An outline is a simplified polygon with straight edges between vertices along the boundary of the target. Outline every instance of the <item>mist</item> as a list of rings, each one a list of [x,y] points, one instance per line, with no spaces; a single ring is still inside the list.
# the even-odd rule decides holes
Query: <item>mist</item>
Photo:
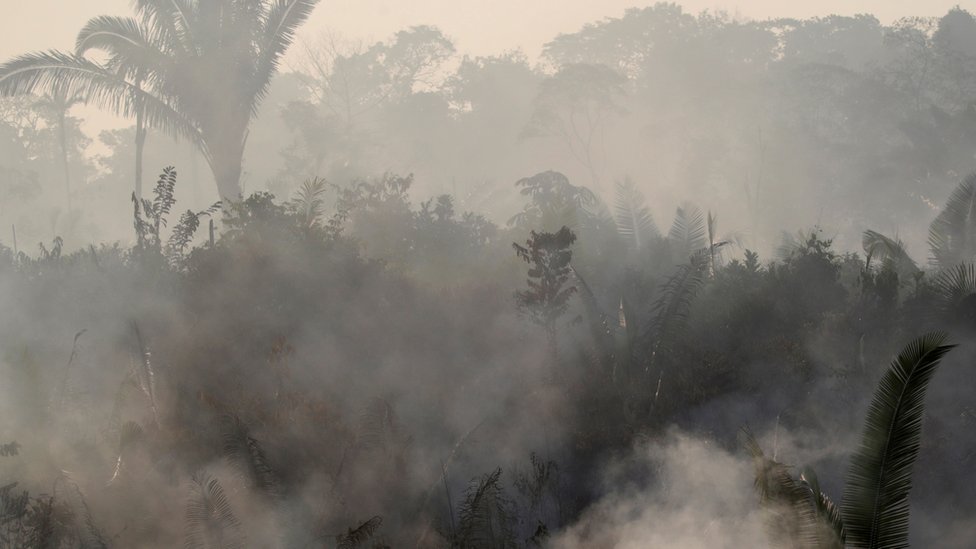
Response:
[[[388,4],[284,0],[140,1],[64,5],[64,18],[49,23],[25,5],[14,10],[42,25],[12,29],[0,50],[0,547],[339,548],[871,548],[976,546],[976,488],[964,480],[974,464],[976,290],[976,11],[931,3],[612,3]]]

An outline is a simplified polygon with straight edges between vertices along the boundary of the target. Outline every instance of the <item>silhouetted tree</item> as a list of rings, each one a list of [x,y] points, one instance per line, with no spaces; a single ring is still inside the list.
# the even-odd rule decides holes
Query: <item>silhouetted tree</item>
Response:
[[[197,144],[211,166],[222,200],[237,200],[241,194],[240,179],[248,127],[298,27],[307,19],[318,0],[198,0],[176,3],[157,0],[138,0],[135,5],[139,19],[105,16],[93,19],[79,34],[76,54],[56,52],[26,54],[0,66],[0,94],[10,95],[62,88],[70,97],[79,92],[86,101],[124,116],[144,117],[148,127],[156,127],[187,138]],[[105,66],[83,57],[86,52],[97,49],[110,55]],[[137,128],[137,141],[145,136]]]
[[[570,262],[573,256],[570,248],[576,239],[575,234],[565,226],[555,233],[532,231],[524,246],[513,243],[517,256],[530,265],[527,282],[529,289],[516,291],[516,302],[519,310],[529,315],[533,321],[545,329],[550,350],[554,359],[558,357],[557,322],[568,307],[569,298],[577,291],[575,286],[567,285],[571,273]]]

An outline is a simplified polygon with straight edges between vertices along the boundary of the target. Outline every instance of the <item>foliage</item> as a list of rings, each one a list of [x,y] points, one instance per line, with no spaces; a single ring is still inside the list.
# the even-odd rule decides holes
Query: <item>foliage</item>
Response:
[[[860,446],[852,458],[841,507],[848,544],[855,548],[908,547],[909,494],[912,484],[912,470],[919,452],[926,389],[942,358],[954,346],[945,344],[947,337],[945,333],[932,333],[912,341],[898,355],[880,382],[869,409]]]
[[[337,549],[357,549],[362,547],[375,536],[382,523],[382,518],[378,516],[374,516],[361,524],[355,528],[349,528],[346,533],[337,537]]]
[[[530,201],[523,210],[509,220],[509,225],[526,228],[535,227],[550,231],[558,226],[575,227],[588,213],[586,208],[596,204],[596,196],[586,187],[572,185],[566,176],[558,172],[548,171],[518,180],[515,185],[521,188],[521,194],[530,197]]]
[[[960,263],[972,261],[976,254],[976,174],[972,174],[961,182],[951,195],[942,211],[930,225],[928,242],[932,256],[931,260],[937,265],[943,268],[954,267]]]
[[[570,248],[576,239],[575,234],[566,226],[554,233],[530,231],[530,237],[523,246],[513,243],[516,255],[530,265],[527,282],[528,289],[516,291],[516,303],[519,310],[529,315],[535,323],[545,328],[550,338],[550,344],[554,347],[557,321],[565,312],[568,307],[570,297],[577,291],[575,286],[567,285],[571,271],[570,262],[573,256]]]
[[[921,446],[921,430],[926,389],[941,360],[954,346],[946,344],[946,333],[930,333],[911,341],[894,360],[878,385],[867,414],[861,443],[852,457],[840,511],[820,489],[816,475],[807,469],[796,481],[786,466],[766,457],[752,436],[746,433],[746,445],[753,456],[756,473],[756,486],[762,505],[771,510],[770,531],[773,541],[784,546],[854,548],[908,547],[909,501],[914,466]]]
[[[627,239],[629,247],[639,254],[647,249],[650,241],[660,236],[659,232],[654,223],[653,218],[645,202],[644,196],[633,181],[629,179],[615,182],[614,217],[618,230],[623,237]]]
[[[457,536],[457,546],[466,549],[505,549],[516,547],[513,528],[514,515],[510,501],[506,497],[501,481],[502,470],[500,468],[479,478],[472,479],[459,510],[460,519]]]
[[[222,200],[236,200],[240,192],[240,177],[248,126],[297,30],[310,15],[317,2],[313,0],[266,0],[254,2],[240,0],[194,1],[174,4],[149,0],[135,2],[138,19],[106,16],[93,18],[78,34],[75,55],[56,51],[23,55],[0,66],[0,94],[11,95],[47,90],[62,90],[67,96],[80,95],[84,101],[123,116],[144,118],[149,127],[167,130],[196,144],[210,163]],[[91,50],[102,50],[109,57],[104,66],[83,56]]]
[[[227,459],[237,470],[247,486],[264,496],[272,500],[276,500],[281,496],[278,475],[271,465],[259,442],[251,436],[249,427],[236,416],[226,416],[223,421],[223,452]]]
[[[233,512],[227,496],[218,480],[206,475],[196,475],[190,481],[190,494],[186,504],[185,519],[186,523],[184,549],[231,549],[242,548],[246,546],[241,530],[241,524]]]

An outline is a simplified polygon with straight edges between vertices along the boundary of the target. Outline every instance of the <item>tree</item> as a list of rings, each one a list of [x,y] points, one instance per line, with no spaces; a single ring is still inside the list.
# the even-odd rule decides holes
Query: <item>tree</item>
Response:
[[[66,203],[67,210],[71,211],[71,173],[69,161],[68,126],[68,113],[73,106],[82,102],[83,97],[77,92],[69,96],[64,89],[57,88],[43,97],[38,106],[50,111],[55,121],[64,179]]]
[[[588,188],[571,184],[566,176],[560,172],[546,171],[518,180],[515,185],[522,188],[520,193],[531,198],[530,202],[525,205],[523,209],[509,220],[509,224],[518,227],[534,227],[546,230],[561,226],[577,227],[581,216],[589,215],[586,208],[597,205],[597,197]]]
[[[417,93],[422,89],[432,89],[436,86],[441,66],[455,51],[453,43],[435,27],[416,26],[399,32],[390,40],[366,46],[358,43],[346,43],[331,35],[322,36],[314,42],[305,45],[298,76],[313,99],[290,104],[285,115],[287,124],[296,136],[296,144],[289,153],[289,162],[304,172],[299,177],[327,176],[333,179],[353,177],[371,168],[369,153],[383,149],[383,162],[389,162],[389,149],[415,142],[418,127],[430,126],[432,118],[446,119],[446,115],[434,118],[421,102],[425,94]],[[398,123],[397,115],[420,116],[421,123]],[[410,139],[399,139],[401,127],[406,127]],[[438,148],[424,146],[426,152]]]
[[[554,358],[558,356],[557,337],[557,320],[567,310],[569,298],[576,292],[576,287],[567,285],[571,271],[570,262],[572,258],[572,252],[569,248],[576,241],[576,236],[568,227],[564,226],[555,233],[531,231],[525,246],[513,243],[517,256],[530,265],[527,282],[528,289],[516,291],[516,302],[519,310],[530,315],[533,321],[545,329],[550,349]]]
[[[136,0],[135,7],[138,18],[97,16],[83,28],[77,39],[77,53],[71,54],[56,51],[23,55],[0,66],[0,96],[63,88],[69,96],[79,92],[86,101],[123,116],[133,116],[151,126],[191,140],[198,146],[209,163],[222,200],[239,199],[244,148],[250,123],[298,27],[307,19],[318,0],[189,0],[177,3],[160,0]],[[108,54],[108,61],[102,65],[83,56],[94,49]]]
[[[599,183],[602,171],[606,161],[605,130],[611,116],[625,112],[619,103],[625,94],[626,78],[607,66],[586,64],[571,64],[560,69],[556,74],[542,82],[535,103],[535,108],[530,120],[523,133],[524,137],[551,136],[560,138],[574,158],[584,166],[596,187]]]
[[[314,46],[306,45],[302,76],[306,85],[320,103],[339,121],[345,133],[351,132],[359,118],[387,103],[399,101],[411,94],[417,85],[432,85],[438,69],[455,51],[454,44],[435,27],[416,26],[398,32],[391,42],[378,42],[366,48],[357,45],[343,46],[332,36],[324,37]]]

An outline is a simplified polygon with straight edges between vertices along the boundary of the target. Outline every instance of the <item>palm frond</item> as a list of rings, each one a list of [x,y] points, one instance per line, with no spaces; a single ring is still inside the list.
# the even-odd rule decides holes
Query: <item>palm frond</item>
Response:
[[[868,268],[875,259],[880,265],[890,261],[895,267],[896,272],[900,275],[911,275],[919,271],[915,262],[907,253],[902,242],[891,238],[872,230],[866,230],[862,237],[862,247],[866,255],[866,261]]]
[[[938,266],[945,268],[952,267],[962,262],[972,261],[976,255],[976,172],[966,177],[951,194],[943,210],[930,225],[928,242],[930,247],[931,261]]]
[[[615,183],[615,199],[613,213],[613,217],[620,235],[625,238],[632,249],[638,252],[643,251],[651,240],[660,236],[649,209],[646,205],[645,197],[630,178]]]
[[[936,315],[947,321],[961,323],[971,323],[976,320],[974,304],[976,304],[976,266],[972,263],[964,263],[942,270],[937,276],[933,283],[936,291],[935,296]]]
[[[571,271],[578,282],[581,290],[579,293],[585,308],[588,325],[594,346],[593,353],[601,367],[611,370],[611,379],[615,378],[616,374],[613,353],[613,337],[614,329],[610,317],[604,312],[592,290],[577,270],[570,265]]]
[[[132,421],[127,421],[122,426],[120,430],[118,455],[112,477],[106,484],[111,484],[116,481],[123,472],[127,457],[131,448],[140,442],[144,436],[144,431],[140,425]]]
[[[357,527],[348,529],[346,533],[337,536],[337,549],[359,549],[373,537],[380,527],[382,523],[382,517],[378,516],[374,516]]]
[[[303,226],[308,227],[312,227],[318,225],[324,213],[324,202],[323,198],[329,188],[328,183],[324,178],[314,177],[303,182],[295,196],[290,203],[291,208],[303,218]]]
[[[280,484],[277,474],[271,465],[258,441],[250,435],[250,431],[245,423],[234,415],[224,416],[223,425],[223,451],[225,456],[237,469],[245,483],[251,488],[261,494],[273,500],[280,496]]]
[[[505,496],[501,483],[502,470],[500,468],[478,479],[474,479],[466,491],[464,500],[460,507],[460,522],[458,530],[458,546],[473,549],[508,549],[516,547],[513,528],[514,514],[511,503]]]
[[[185,58],[192,52],[196,52],[193,24],[194,17],[193,0],[134,0],[134,7],[141,20],[152,32],[153,38],[161,44],[165,44],[168,51],[178,58]]]
[[[233,512],[229,501],[222,487],[217,479],[198,474],[191,477],[190,494],[186,503],[184,549],[244,549],[245,540],[240,523]]]
[[[806,468],[801,473],[799,481],[801,486],[808,490],[818,520],[814,532],[818,549],[844,549],[846,537],[841,513],[839,507],[821,490],[818,478],[812,469]]]
[[[20,534],[17,524],[25,518],[29,509],[30,497],[27,491],[16,490],[19,485],[15,482],[0,486],[0,543],[6,543],[12,546],[10,538]]]
[[[95,549],[107,549],[108,543],[96,525],[87,502],[79,487],[63,470],[61,475],[58,479],[55,486],[63,487],[60,498],[67,507],[71,521],[71,528],[81,547]]]
[[[0,96],[10,96],[22,94],[37,94],[57,89],[69,96],[77,94],[84,98],[84,102],[125,118],[135,117],[137,108],[142,109],[147,125],[176,137],[185,137],[196,143],[200,143],[200,134],[195,124],[158,97],[126,80],[119,75],[92,61],[80,56],[53,51],[21,55],[0,66]]]
[[[662,353],[668,352],[686,326],[692,303],[703,283],[708,267],[708,255],[701,253],[695,253],[688,262],[680,266],[659,288],[659,296],[652,306],[653,317],[643,337],[648,343],[647,358],[652,362],[656,361]]]
[[[58,90],[69,96],[80,95],[85,103],[125,118],[135,117],[137,107],[142,109],[147,125],[175,137],[184,137],[199,145],[201,138],[196,125],[163,100],[94,62],[82,57],[54,51],[24,54],[0,65],[0,96],[10,96],[22,94],[36,94]]]
[[[852,457],[842,504],[842,512],[848,545],[855,548],[876,549],[899,549],[908,547],[909,509],[908,498],[912,483],[912,469],[919,450],[926,389],[942,358],[953,346],[944,344],[947,338],[945,333],[931,333],[911,341],[893,361],[877,387],[869,409],[860,446]]]
[[[409,445],[412,441],[410,437],[403,432],[392,404],[383,398],[373,398],[363,410],[360,416],[357,432],[357,444],[362,451],[385,454],[392,457],[398,457]]]
[[[263,25],[264,35],[258,53],[258,57],[251,94],[255,98],[251,105],[252,110],[256,109],[258,103],[265,95],[272,76],[277,72],[280,60],[293,41],[297,30],[309,17],[320,0],[275,0],[269,8]]]
[[[678,262],[682,262],[698,251],[707,246],[707,233],[706,220],[700,209],[690,204],[677,208],[673,223],[668,235],[668,239],[675,253],[675,257]]]
[[[109,56],[105,67],[114,72],[119,72],[131,77],[137,74],[150,75],[162,71],[169,64],[170,59],[160,48],[158,43],[153,43],[153,38],[139,22],[130,17],[100,16],[90,19],[76,37],[76,54],[82,56],[92,50],[101,50]]]
[[[770,542],[776,547],[795,549],[816,549],[815,531],[816,517],[808,492],[801,484],[794,479],[786,465],[767,457],[751,433],[743,429],[744,444],[753,458],[755,480],[754,485],[756,492],[760,499],[760,505],[766,514],[766,529]]]

